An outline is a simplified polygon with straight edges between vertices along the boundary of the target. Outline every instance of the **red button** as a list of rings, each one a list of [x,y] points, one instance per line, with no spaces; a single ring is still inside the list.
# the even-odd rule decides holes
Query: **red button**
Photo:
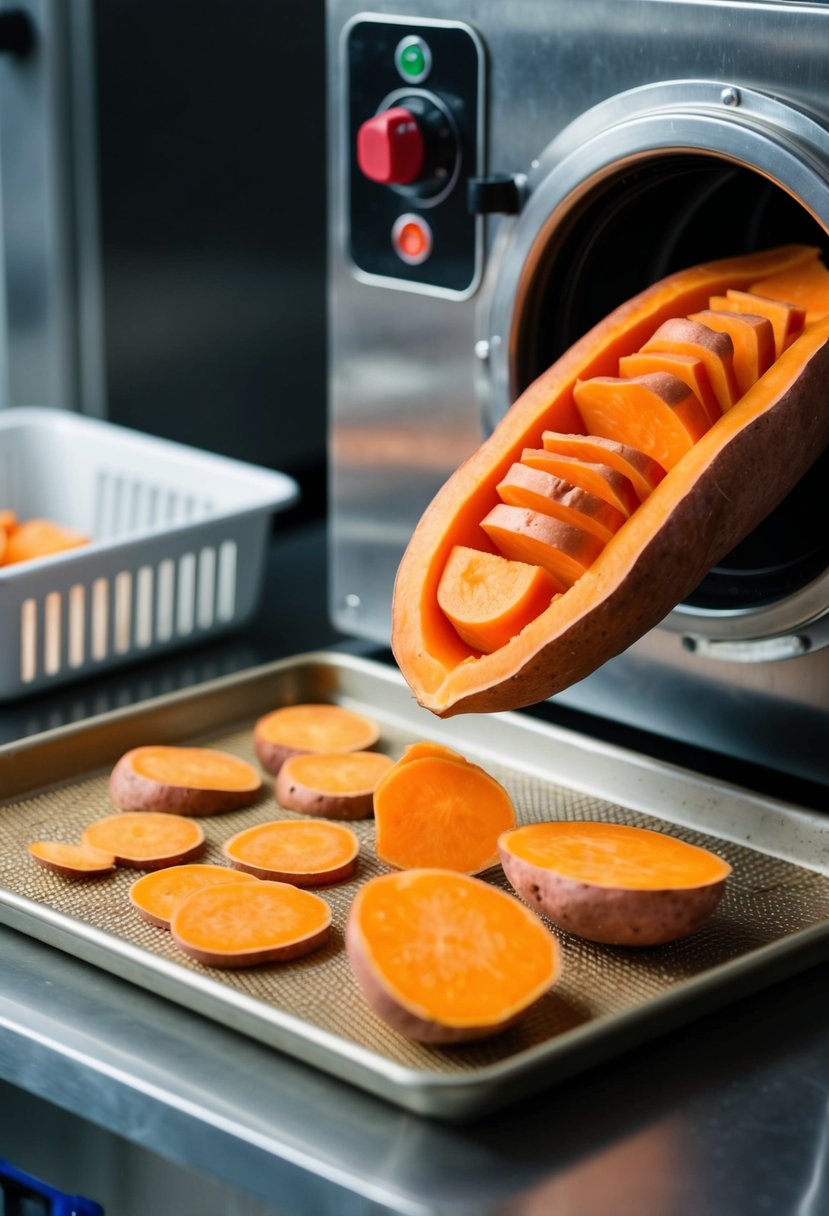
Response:
[[[411,265],[420,265],[431,255],[433,240],[431,228],[422,217],[412,214],[405,214],[397,218],[392,230],[392,244],[398,256],[405,262]]]
[[[424,157],[424,145],[422,133],[414,116],[403,107],[391,107],[363,123],[357,134],[357,162],[363,174],[374,181],[383,184],[407,184],[417,180],[422,168]]]

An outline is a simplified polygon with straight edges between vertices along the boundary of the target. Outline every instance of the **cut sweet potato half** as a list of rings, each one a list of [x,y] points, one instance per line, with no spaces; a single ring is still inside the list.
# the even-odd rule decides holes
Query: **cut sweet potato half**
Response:
[[[685,455],[710,427],[710,421],[701,403],[692,388],[678,377],[665,373],[653,373],[636,377],[597,377],[577,382],[573,391],[576,404],[588,430],[597,435],[612,435],[643,450],[669,471]]]
[[[142,919],[155,926],[169,930],[171,918],[178,906],[194,892],[210,885],[242,881],[255,881],[253,876],[244,874],[229,867],[210,864],[191,863],[152,871],[135,880],[130,889],[130,901]]]
[[[254,767],[238,757],[216,749],[153,745],[132,749],[119,759],[110,776],[109,791],[113,804],[125,811],[151,811],[200,816],[238,809],[252,804],[259,796],[262,786],[261,776]]]
[[[204,887],[192,894],[178,906],[171,919],[170,932],[177,945],[189,956],[203,965],[221,968],[236,968],[289,961],[306,955],[322,946],[329,937],[331,925],[331,909],[319,896],[286,883],[239,881]]]
[[[276,779],[275,796],[281,806],[304,814],[331,819],[354,820],[370,817],[373,812],[373,791],[379,779],[392,766],[392,759],[385,754],[368,751],[343,753],[309,753],[290,757],[282,764]]]
[[[438,603],[463,640],[478,651],[488,653],[505,644],[549,605],[554,596],[564,590],[563,585],[539,566],[509,560],[500,555],[487,553],[457,545],[450,555],[437,590]]]
[[[554,985],[560,973],[560,950],[554,937],[531,911],[509,894],[475,878],[432,868],[376,877],[363,886],[351,904],[346,927],[346,951],[368,1005],[397,1032],[409,1038],[428,1043],[454,1043],[494,1035],[514,1023]]]
[[[235,835],[223,845],[223,853],[233,867],[261,879],[285,882],[304,887],[329,885],[351,877],[358,865],[359,843],[353,831],[342,824],[318,819],[278,820],[253,826]]]
[[[112,854],[117,865],[132,868],[154,870],[195,860],[205,849],[205,837],[202,827],[193,819],[163,812],[120,812],[93,822],[82,832],[81,843]]]
[[[709,309],[692,314],[689,319],[705,325],[709,328],[729,334],[734,349],[733,364],[739,390],[742,396],[768,369],[775,360],[775,344],[773,327],[768,317]]]
[[[732,866],[715,854],[665,833],[618,824],[590,821],[558,821],[526,825],[504,833],[499,842],[500,859],[508,880],[521,897],[563,929],[590,940],[612,945],[647,946],[662,944],[691,934],[710,916],[721,897]]]
[[[469,874],[481,873],[497,862],[497,841],[501,832],[515,824],[515,810],[507,790],[483,769],[457,754],[424,742],[399,760],[380,781],[375,791],[376,853],[381,860],[399,869],[439,867]]]
[[[564,434],[552,431],[543,431],[543,449],[557,454],[572,457],[585,462],[603,464],[614,469],[630,481],[640,502],[645,500],[664,477],[666,470],[650,457],[636,448],[618,441],[590,435]]]
[[[506,505],[523,508],[550,515],[562,521],[590,532],[605,543],[617,531],[627,517],[605,500],[542,470],[517,463],[512,465],[506,476],[497,486],[499,496]]]
[[[276,775],[285,759],[292,755],[325,752],[344,752],[371,749],[379,739],[380,731],[376,722],[347,708],[334,704],[297,704],[280,708],[263,716],[254,725],[254,746],[259,761],[269,773]]]
[[[87,845],[70,843],[53,840],[41,840],[30,843],[27,847],[29,853],[37,864],[64,877],[73,879],[96,878],[111,874],[115,869],[115,858],[110,852]]]
[[[764,316],[772,323],[775,340],[775,358],[778,358],[800,333],[804,327],[806,312],[804,307],[778,299],[768,298],[751,292],[732,289],[728,289],[725,296],[712,296],[709,306],[712,310],[733,312]]]
[[[727,412],[738,400],[740,392],[733,366],[733,344],[729,334],[711,329],[687,317],[679,317],[663,322],[648,341],[640,348],[644,352],[671,353],[691,355],[700,358],[705,365],[710,383],[722,413]]]
[[[562,587],[569,588],[583,575],[603,547],[603,543],[596,535],[538,512],[498,504],[480,524],[491,540],[507,559],[542,566]]]
[[[723,414],[712,388],[707,368],[702,360],[698,356],[658,351],[642,351],[620,358],[619,363],[619,374],[624,377],[637,377],[657,373],[666,373],[674,376],[683,381],[691,388],[703,407],[711,425]]]
[[[521,452],[521,463],[529,468],[541,470],[579,487],[604,500],[628,518],[639,504],[639,498],[629,478],[605,461],[594,462],[560,454],[553,450],[527,448]]]

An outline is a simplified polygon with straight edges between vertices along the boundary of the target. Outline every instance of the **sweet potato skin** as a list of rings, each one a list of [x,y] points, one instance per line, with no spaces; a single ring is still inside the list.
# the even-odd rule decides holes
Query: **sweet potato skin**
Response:
[[[725,886],[725,879],[705,886],[679,889],[637,890],[604,887],[567,878],[523,860],[502,846],[499,850],[503,869],[511,885],[523,900],[565,931],[594,942],[619,946],[656,946],[688,936],[708,919],[721,899]]]
[[[162,784],[138,773],[132,765],[132,759],[140,749],[135,748],[124,754],[113,768],[109,782],[109,795],[115,806],[122,810],[134,812],[149,811],[190,816],[206,816],[247,807],[257,800],[261,793],[261,786],[248,790],[218,790],[191,788],[169,784]]]

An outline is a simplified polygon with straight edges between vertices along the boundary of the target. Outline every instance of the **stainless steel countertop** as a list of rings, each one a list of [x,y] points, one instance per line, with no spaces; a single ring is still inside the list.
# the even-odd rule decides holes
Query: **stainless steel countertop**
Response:
[[[612,1062],[474,1125],[443,1126],[399,1110],[20,934],[0,928],[0,1078],[182,1166],[212,1176],[292,1215],[375,1213],[594,1216],[681,1216],[685,1213],[808,1216],[829,1210],[826,1155],[829,1102],[829,963],[663,1036]],[[243,636],[90,685],[0,709],[0,739],[6,741],[175,687],[308,648],[346,644],[327,623],[323,586],[324,538],[321,528],[307,526],[275,541],[262,613]],[[302,600],[287,603],[282,592],[288,567]]]

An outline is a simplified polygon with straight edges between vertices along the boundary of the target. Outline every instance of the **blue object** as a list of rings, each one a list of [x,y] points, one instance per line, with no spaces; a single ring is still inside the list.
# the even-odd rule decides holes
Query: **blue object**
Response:
[[[66,1194],[22,1171],[0,1158],[0,1193],[3,1199],[2,1216],[104,1216],[104,1208],[95,1201],[75,1195]]]

